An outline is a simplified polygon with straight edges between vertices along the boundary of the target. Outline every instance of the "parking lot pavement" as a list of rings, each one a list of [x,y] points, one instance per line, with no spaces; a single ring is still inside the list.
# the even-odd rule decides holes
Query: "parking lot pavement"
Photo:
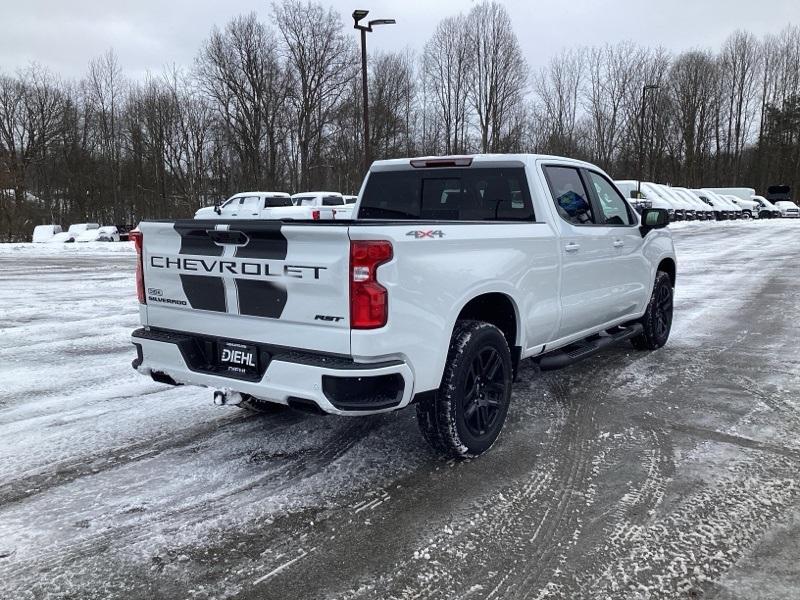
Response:
[[[288,411],[256,416],[233,407],[213,407],[208,390],[167,387],[147,380],[130,369],[129,333],[137,324],[132,252],[124,245],[53,251],[26,245],[0,246],[0,598],[365,598],[683,598],[700,596],[725,600],[798,598],[800,575],[800,311],[797,259],[800,253],[800,222],[780,221],[694,224],[675,229],[678,258],[675,323],[669,345],[654,353],[639,353],[624,345],[561,371],[540,374],[526,364],[516,385],[506,430],[488,455],[469,462],[439,461],[417,434],[413,410],[370,418],[312,417]]]

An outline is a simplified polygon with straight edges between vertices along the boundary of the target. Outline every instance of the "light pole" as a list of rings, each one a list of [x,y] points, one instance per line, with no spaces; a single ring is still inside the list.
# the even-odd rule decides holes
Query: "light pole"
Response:
[[[367,32],[372,32],[373,25],[381,25],[394,24],[397,22],[393,19],[383,19],[371,20],[365,25],[358,24],[368,15],[369,11],[358,9],[353,12],[352,16],[354,20],[354,28],[360,30],[361,44],[362,79],[363,101],[364,148],[364,169],[366,173],[371,163],[369,128],[368,91],[367,63],[366,44],[366,36]]]
[[[647,90],[655,90],[661,87],[657,84],[645,84],[642,88],[641,104],[640,109],[640,120],[639,143],[639,176],[637,184],[637,196],[641,198],[641,181],[644,175],[644,128],[645,116],[646,96]]]

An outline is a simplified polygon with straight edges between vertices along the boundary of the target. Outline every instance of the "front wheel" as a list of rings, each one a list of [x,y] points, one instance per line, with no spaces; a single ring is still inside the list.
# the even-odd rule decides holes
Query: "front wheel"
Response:
[[[666,345],[671,329],[673,313],[673,297],[674,291],[670,277],[666,272],[658,271],[655,279],[653,291],[645,313],[639,321],[643,327],[643,333],[631,339],[632,346],[639,350],[654,350]]]
[[[435,450],[446,457],[467,458],[479,456],[491,447],[501,432],[509,408],[513,376],[511,356],[507,340],[501,331],[492,324],[479,321],[465,320],[457,322],[452,336],[444,375],[439,389],[433,394],[416,404],[418,425],[424,437]]]

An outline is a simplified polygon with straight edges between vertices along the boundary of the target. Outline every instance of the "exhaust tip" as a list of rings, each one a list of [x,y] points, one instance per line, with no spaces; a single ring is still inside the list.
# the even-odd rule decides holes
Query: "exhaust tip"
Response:
[[[215,390],[213,396],[213,401],[216,406],[231,405],[238,405],[242,403],[244,399],[240,393],[238,392],[226,390]]]

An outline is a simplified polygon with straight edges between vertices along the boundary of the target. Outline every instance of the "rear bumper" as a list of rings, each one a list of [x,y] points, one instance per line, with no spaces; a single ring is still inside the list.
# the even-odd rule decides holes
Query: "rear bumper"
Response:
[[[310,402],[326,413],[344,415],[365,415],[391,411],[407,406],[413,398],[413,374],[407,363],[397,360],[372,363],[357,363],[348,358],[259,345],[261,368],[259,373],[251,377],[231,376],[208,364],[207,356],[214,355],[215,338],[162,330],[141,328],[133,332],[131,340],[138,352],[132,366],[140,373],[166,383],[197,385],[219,390],[234,391],[279,404],[309,407]]]

